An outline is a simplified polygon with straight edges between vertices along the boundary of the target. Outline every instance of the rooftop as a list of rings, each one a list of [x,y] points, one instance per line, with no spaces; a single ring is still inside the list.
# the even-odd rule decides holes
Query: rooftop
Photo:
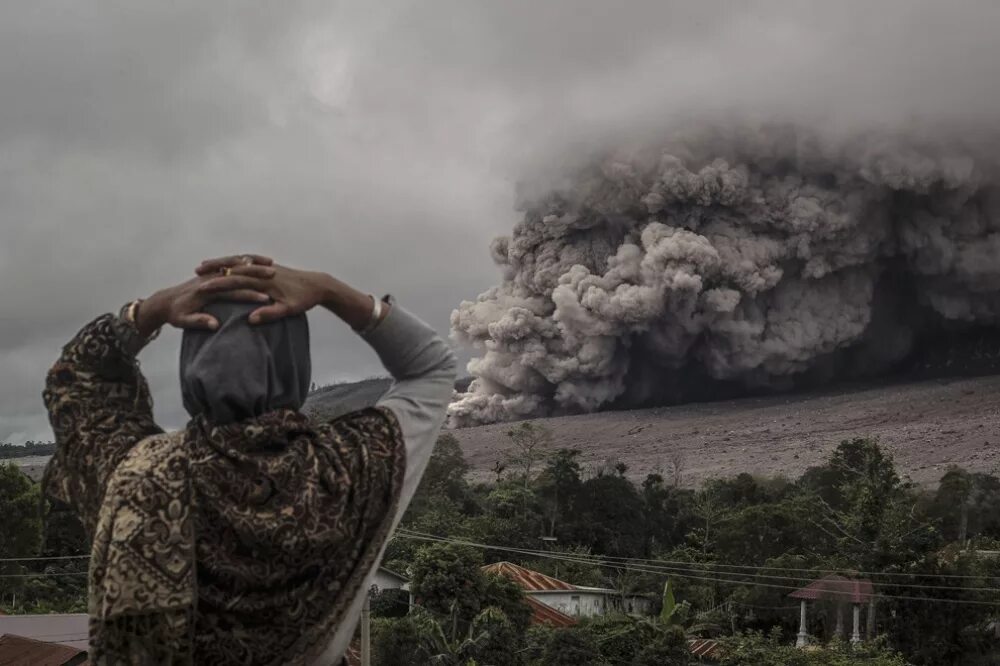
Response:
[[[82,650],[55,643],[42,641],[10,634],[0,635],[0,664],[7,666],[80,666],[87,662],[87,653]]]
[[[548,605],[529,596],[525,596],[524,600],[532,610],[532,615],[531,622],[536,625],[540,624],[547,625],[554,628],[563,628],[571,626],[577,623],[576,619],[557,610]]]
[[[866,603],[875,595],[872,583],[867,580],[861,580],[849,579],[839,575],[829,575],[815,581],[804,587],[789,594],[791,598],[810,600],[831,600],[844,601],[855,604]]]
[[[579,591],[577,587],[569,583],[520,566],[510,562],[502,561],[482,567],[484,572],[503,576],[515,582],[522,590],[531,592],[550,591]]]

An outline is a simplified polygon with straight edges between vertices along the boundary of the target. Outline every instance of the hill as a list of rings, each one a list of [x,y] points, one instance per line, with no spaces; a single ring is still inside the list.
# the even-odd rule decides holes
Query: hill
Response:
[[[554,446],[581,449],[583,463],[595,468],[611,458],[628,464],[627,476],[640,480],[655,470],[669,477],[677,464],[684,485],[693,485],[705,479],[743,472],[795,476],[824,459],[842,439],[858,436],[877,436],[895,456],[898,467],[916,482],[935,483],[948,466],[955,463],[973,471],[1000,472],[1000,375],[846,386],[811,392],[542,419],[536,420],[553,431]],[[331,418],[374,404],[390,385],[390,379],[378,378],[324,387],[310,395],[304,411],[320,418]],[[475,479],[491,479],[494,464],[508,446],[509,423],[451,430],[460,441]],[[40,477],[46,459],[41,456],[16,460],[32,478]]]
[[[374,405],[377,401],[389,388],[392,380],[388,378],[372,378],[359,381],[336,384],[320,388],[310,394],[303,409],[307,413],[312,417],[329,420],[359,409]]]
[[[674,464],[679,465],[683,485],[692,485],[707,478],[746,472],[795,476],[824,460],[842,439],[863,436],[877,436],[894,455],[899,469],[915,481],[934,484],[951,463],[976,471],[997,472],[1000,467],[1000,376],[990,376],[844,386],[820,391],[627,411],[609,412],[536,420],[553,431],[555,447],[580,448],[584,465],[596,466],[611,458],[628,464],[627,476],[640,480],[655,470],[669,477]],[[508,423],[452,430],[456,434],[477,479],[491,479],[493,465],[508,445]]]

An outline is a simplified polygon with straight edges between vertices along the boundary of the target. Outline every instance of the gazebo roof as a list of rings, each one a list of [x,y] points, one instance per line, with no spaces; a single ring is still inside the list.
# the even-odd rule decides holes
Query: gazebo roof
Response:
[[[856,604],[866,603],[875,595],[872,583],[867,580],[856,580],[837,575],[828,575],[798,590],[791,592],[788,596],[793,598],[811,600],[829,600],[844,601]]]

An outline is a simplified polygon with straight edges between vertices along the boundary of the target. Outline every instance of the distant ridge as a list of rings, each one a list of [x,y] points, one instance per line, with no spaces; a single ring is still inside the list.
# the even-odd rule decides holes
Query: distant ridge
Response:
[[[326,420],[333,419],[353,411],[372,406],[387,392],[393,382],[390,378],[371,378],[359,381],[336,384],[319,388],[310,394],[302,410],[313,418]],[[456,380],[456,391],[466,391],[471,378],[466,377]]]

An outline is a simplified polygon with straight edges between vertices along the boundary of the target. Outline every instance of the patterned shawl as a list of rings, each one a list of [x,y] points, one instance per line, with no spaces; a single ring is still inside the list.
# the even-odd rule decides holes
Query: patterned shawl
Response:
[[[196,417],[183,432],[166,434],[154,423],[149,389],[134,357],[141,344],[117,316],[103,315],[79,331],[48,374],[44,396],[58,446],[42,480],[45,493],[73,506],[93,539],[89,579],[92,664],[309,664],[328,645],[388,537],[404,476],[405,450],[399,425],[392,411],[374,407],[319,425],[295,410],[277,410],[237,423],[212,427]]]
[[[325,648],[385,542],[403,478],[404,450],[395,417],[388,410],[370,409],[316,428],[301,414],[290,410],[274,411],[253,421],[212,428],[197,420],[182,434],[148,437],[129,454],[112,475],[97,524],[92,555],[90,598],[94,655],[110,663],[307,664]]]

